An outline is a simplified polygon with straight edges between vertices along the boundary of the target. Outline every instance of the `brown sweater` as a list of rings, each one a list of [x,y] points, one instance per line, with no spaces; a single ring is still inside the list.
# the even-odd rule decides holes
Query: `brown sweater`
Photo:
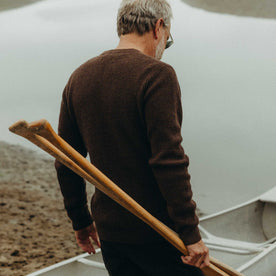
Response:
[[[142,206],[153,215],[175,230],[186,244],[190,244],[200,241],[200,235],[197,227],[198,219],[195,213],[196,204],[192,200],[192,193],[190,183],[190,176],[187,169],[189,161],[182,148],[181,126],[182,114],[180,90],[176,75],[172,67],[167,64],[145,55],[134,49],[124,49],[107,51],[81,65],[71,76],[64,90],[61,107],[59,126],[59,134],[85,157],[88,153],[93,164]],[[161,238],[155,231],[101,192],[96,190],[91,202],[92,216],[88,212],[84,180],[56,161],[57,174],[64,198],[65,207],[76,231],[87,226],[92,222],[92,217],[96,222],[100,238],[107,241],[135,243],[157,241]]]

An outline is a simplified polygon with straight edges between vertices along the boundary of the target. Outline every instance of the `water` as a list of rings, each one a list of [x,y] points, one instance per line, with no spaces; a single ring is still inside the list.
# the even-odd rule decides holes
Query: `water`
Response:
[[[174,13],[174,19],[171,32],[176,43],[165,54],[163,60],[171,64],[176,70],[182,91],[183,115],[183,146],[191,161],[190,168],[195,199],[203,212],[210,213],[240,203],[257,195],[276,185],[276,127],[276,80],[276,21],[267,19],[245,18],[228,15],[211,13],[192,8],[179,1],[171,1]],[[83,62],[105,50],[116,47],[118,40],[116,33],[116,11],[119,5],[119,0],[92,1],[88,0],[75,1],[71,0],[47,0],[20,9],[7,11],[0,13],[0,94],[0,139],[13,143],[20,144],[37,149],[22,138],[8,132],[7,127],[19,119],[31,121],[46,117],[56,130],[62,91],[72,71]]]

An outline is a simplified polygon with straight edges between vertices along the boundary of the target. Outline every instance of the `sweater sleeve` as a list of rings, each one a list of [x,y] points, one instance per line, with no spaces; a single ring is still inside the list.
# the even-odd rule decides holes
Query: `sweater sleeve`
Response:
[[[64,200],[64,205],[68,215],[72,222],[73,229],[78,230],[84,228],[92,223],[92,218],[88,208],[87,202],[86,185],[84,179],[76,174],[71,170],[57,160],[55,162],[55,166],[59,183]],[[58,133],[61,137],[75,149],[85,157],[87,156],[87,151],[85,147],[75,121],[74,118],[73,111],[70,105],[70,99],[69,97],[70,87],[68,83],[64,90],[61,104],[59,120]]]
[[[175,72],[169,65],[164,65],[159,73],[150,80],[144,96],[144,112],[148,138],[150,143],[151,151],[151,155],[149,162],[161,192],[167,203],[168,214],[175,224],[175,229],[185,244],[189,245],[197,242],[201,239],[198,228],[198,218],[195,212],[196,205],[192,198],[192,192],[190,182],[190,177],[188,170],[189,160],[181,145],[182,139],[181,133],[182,113],[180,89]]]

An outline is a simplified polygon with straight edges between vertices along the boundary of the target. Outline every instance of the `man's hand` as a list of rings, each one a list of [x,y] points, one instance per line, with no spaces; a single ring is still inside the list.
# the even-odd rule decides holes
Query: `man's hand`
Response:
[[[77,243],[81,249],[90,254],[93,253],[95,254],[96,252],[92,244],[91,237],[96,243],[100,248],[100,243],[96,228],[95,223],[94,223],[85,228],[75,231],[75,235]]]
[[[209,258],[209,249],[207,248],[202,240],[198,241],[200,242],[186,246],[188,250],[189,254],[189,256],[182,256],[181,258],[183,263],[190,265],[192,265],[200,268],[201,269],[205,267],[210,265]]]

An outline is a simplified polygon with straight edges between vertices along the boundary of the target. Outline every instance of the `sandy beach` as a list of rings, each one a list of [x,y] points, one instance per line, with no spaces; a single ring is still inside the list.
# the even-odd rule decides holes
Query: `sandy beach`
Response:
[[[75,243],[74,234],[72,230],[71,223],[64,210],[62,198],[59,189],[52,158],[47,156],[19,146],[9,144],[5,142],[0,142],[0,215],[1,219],[0,236],[0,250],[1,254],[0,259],[0,265],[1,275],[10,276],[22,276],[60,261],[77,255],[83,253]],[[88,184],[88,193],[91,194],[93,186]]]

